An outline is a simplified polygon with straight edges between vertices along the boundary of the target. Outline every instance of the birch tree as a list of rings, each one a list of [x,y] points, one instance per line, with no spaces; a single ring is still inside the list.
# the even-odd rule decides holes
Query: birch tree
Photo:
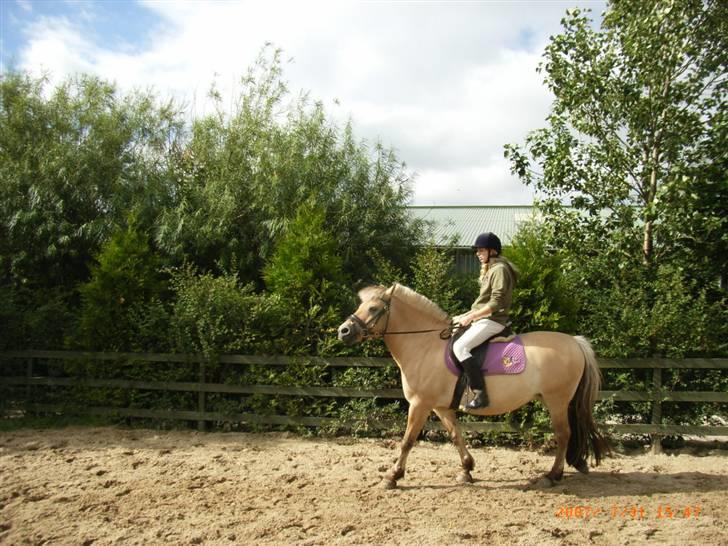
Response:
[[[725,273],[728,251],[728,208],[726,99],[728,51],[728,4],[717,0],[612,0],[604,14],[600,29],[596,29],[588,11],[569,10],[562,21],[563,32],[550,40],[538,69],[544,76],[544,82],[555,97],[547,127],[530,132],[523,145],[505,146],[514,173],[542,194],[544,208],[556,218],[555,232],[562,244],[580,253],[606,253],[615,264],[630,264],[655,272],[656,265],[679,259],[695,263],[695,270],[713,279]],[[568,213],[562,205],[574,207]]]

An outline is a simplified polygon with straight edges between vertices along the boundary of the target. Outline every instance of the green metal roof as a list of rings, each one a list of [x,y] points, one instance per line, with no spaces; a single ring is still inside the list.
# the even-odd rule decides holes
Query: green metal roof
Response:
[[[407,208],[413,216],[434,223],[432,234],[436,245],[446,245],[455,235],[457,242],[456,246],[465,247],[470,247],[480,233],[487,232],[493,232],[499,237],[504,245],[508,245],[517,231],[519,224],[532,218],[535,211],[533,206],[411,206]]]

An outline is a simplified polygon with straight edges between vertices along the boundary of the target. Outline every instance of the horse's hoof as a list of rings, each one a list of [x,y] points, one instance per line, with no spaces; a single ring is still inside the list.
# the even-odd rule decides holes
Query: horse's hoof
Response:
[[[549,473],[544,477],[550,482],[550,486],[554,486],[558,485],[561,481],[563,477],[563,472],[556,474]]]
[[[528,484],[526,487],[527,490],[536,489],[545,489],[550,488],[555,486],[556,484],[553,479],[546,475],[530,479]]]
[[[470,472],[462,472],[457,476],[456,481],[460,484],[470,484],[474,481]]]
[[[381,484],[380,484],[383,489],[388,490],[396,489],[398,483],[394,480],[386,479],[386,478],[382,480]]]

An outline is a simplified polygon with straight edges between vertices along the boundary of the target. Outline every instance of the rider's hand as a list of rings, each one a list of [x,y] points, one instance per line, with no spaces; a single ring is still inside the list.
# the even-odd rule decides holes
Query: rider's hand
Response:
[[[455,322],[456,322],[462,326],[467,326],[473,321],[472,317],[469,312],[459,316],[455,318]]]

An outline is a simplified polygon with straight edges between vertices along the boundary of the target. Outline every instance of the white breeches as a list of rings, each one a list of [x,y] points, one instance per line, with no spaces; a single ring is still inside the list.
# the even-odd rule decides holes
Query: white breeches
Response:
[[[489,338],[503,331],[505,327],[499,323],[489,319],[481,319],[471,324],[470,328],[453,344],[453,351],[455,355],[460,362],[472,356],[470,351]]]

